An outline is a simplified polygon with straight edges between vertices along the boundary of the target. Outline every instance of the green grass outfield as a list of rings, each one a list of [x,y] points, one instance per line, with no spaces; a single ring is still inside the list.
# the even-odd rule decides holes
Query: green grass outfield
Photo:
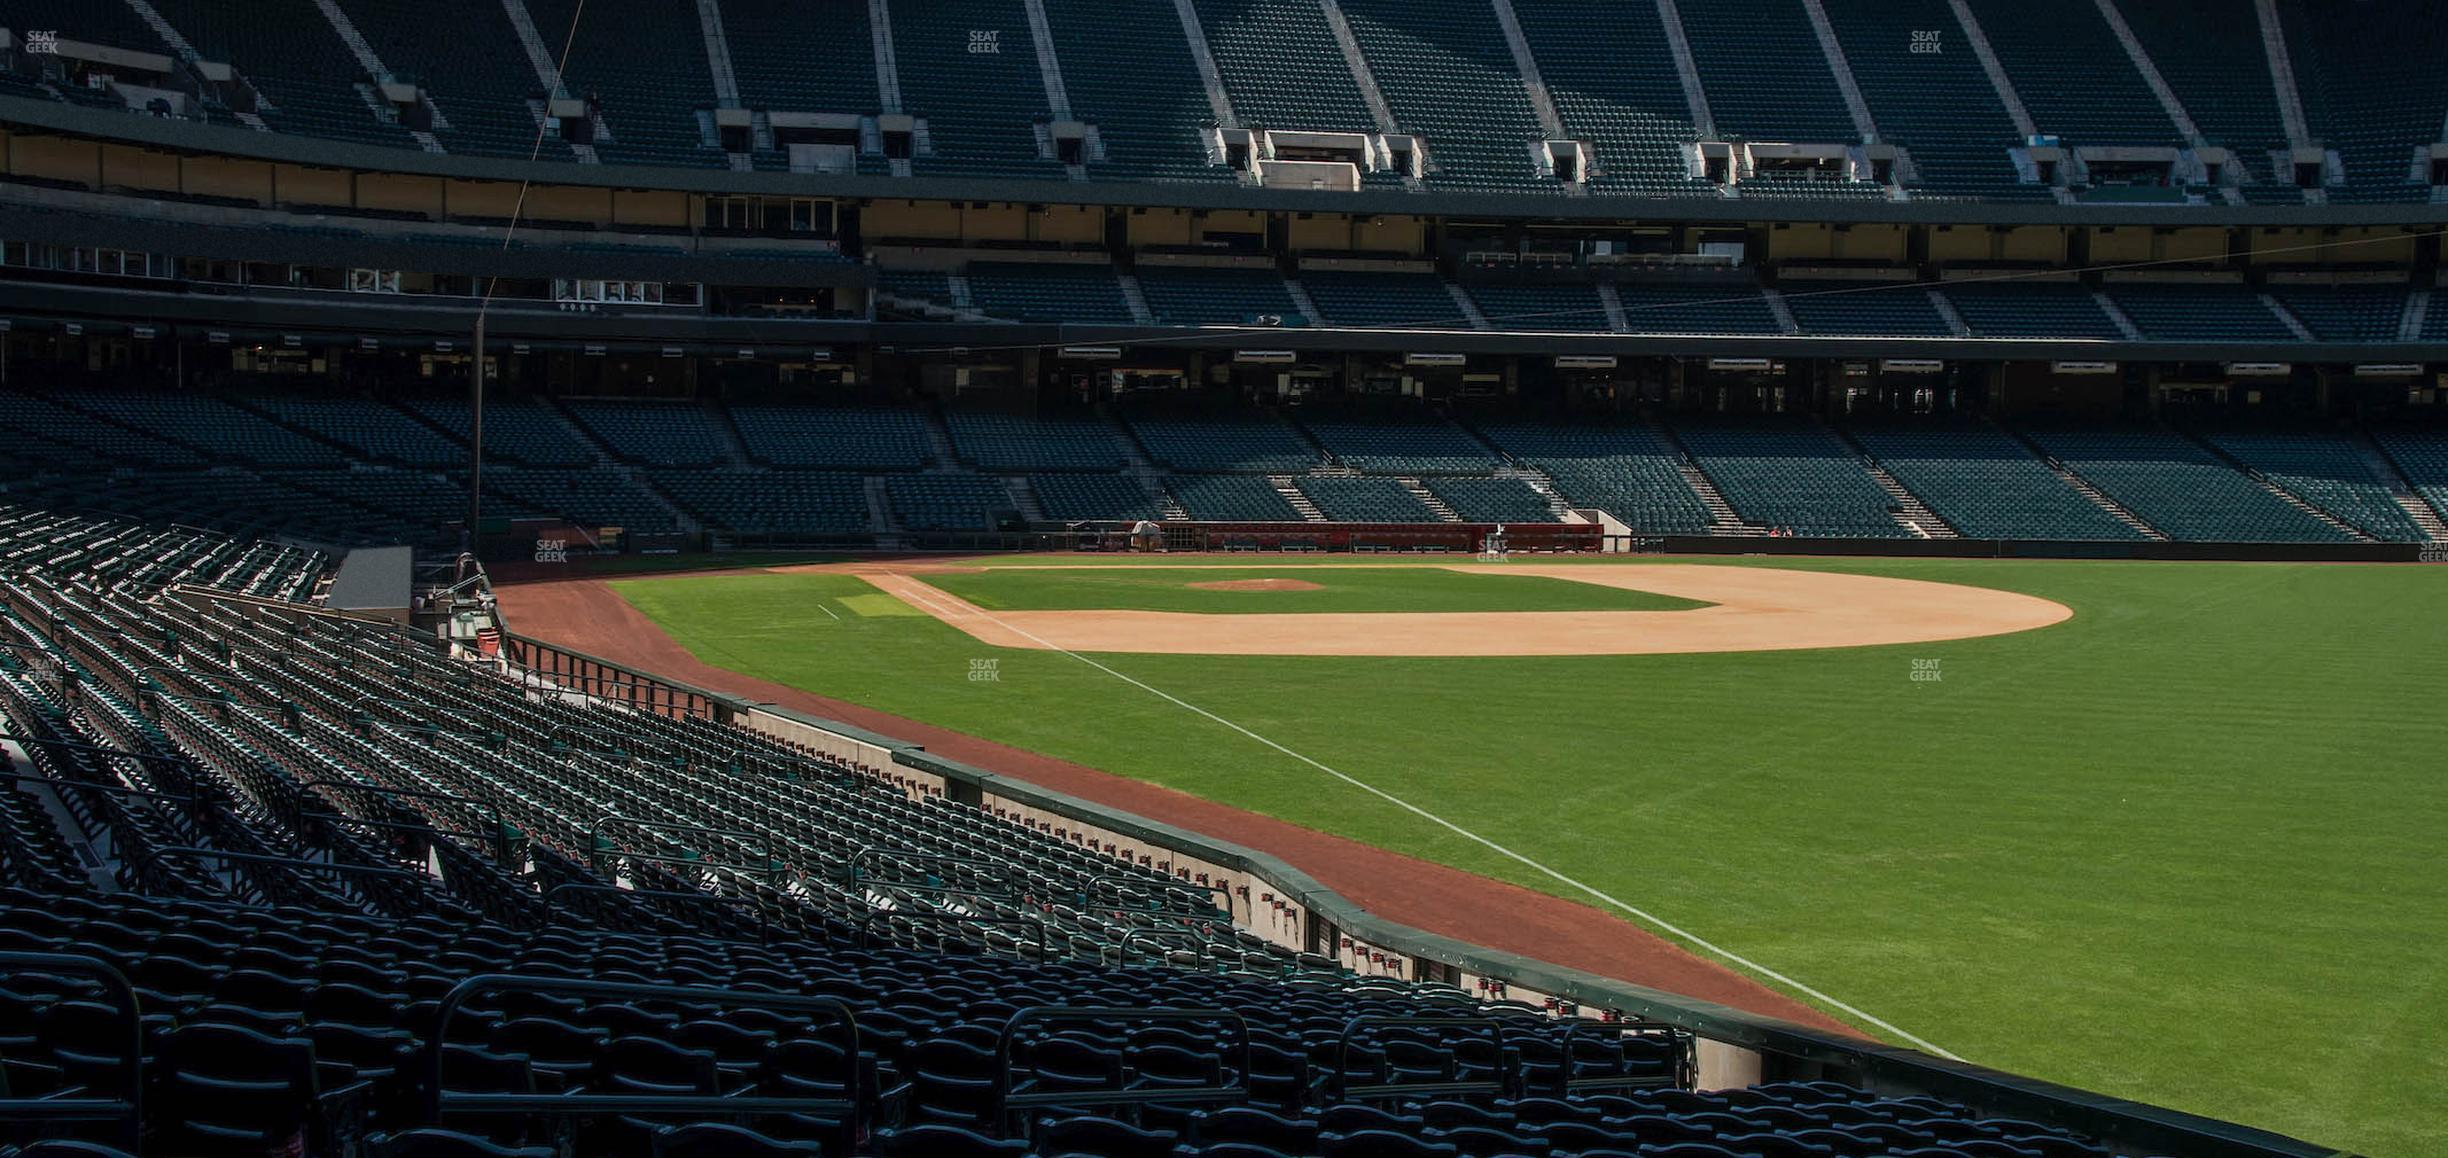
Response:
[[[1081,609],[1117,609],[1225,614],[1286,613],[1529,611],[1672,611],[1708,606],[1699,601],[1551,578],[1458,571],[1440,567],[1331,567],[1196,567],[1134,566],[1105,569],[995,568],[981,571],[920,573],[925,582],[990,611]],[[1264,579],[1294,579],[1318,585],[1316,590],[1218,590],[1193,584]]]
[[[1943,560],[1777,562],[2028,591],[2072,606],[2074,619],[2040,631],[1956,642],[1772,653],[1560,658],[1408,659],[1125,655],[1099,659],[1984,1064],[2390,1156],[2436,1153],[2448,1127],[2448,619],[2448,569],[2394,566]],[[618,590],[707,662],[1110,770],[1581,900],[1563,886],[1064,655],[991,649],[929,618],[865,616],[840,600],[874,591],[852,575],[749,574],[620,581]],[[999,658],[999,681],[971,682],[971,658]],[[1938,660],[1937,681],[1911,679],[1916,660]]]

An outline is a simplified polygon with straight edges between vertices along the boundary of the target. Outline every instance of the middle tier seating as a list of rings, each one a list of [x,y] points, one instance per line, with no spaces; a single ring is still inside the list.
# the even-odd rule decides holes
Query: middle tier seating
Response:
[[[1323,316],[1312,320],[1316,324],[1351,327],[1413,329],[1465,330],[1472,328],[1440,278],[1431,273],[1391,273],[1311,269],[1300,272],[1299,282]]]
[[[2141,284],[2115,284],[2108,289],[2108,295],[2148,339],[2185,341],[2244,341],[2282,343],[2294,341],[2293,332],[2250,291],[2239,285]]]
[[[1872,337],[1952,337],[1951,328],[1923,286],[1914,282],[1798,281],[1781,282],[1779,291],[1803,334]]]
[[[1262,325],[1261,318],[1277,318],[1282,325],[1296,326],[1309,324],[1289,294],[1282,276],[1271,269],[1186,267],[1141,264],[1136,275],[1152,313],[1161,325]]]
[[[1112,267],[1104,265],[980,263],[971,266],[967,275],[975,308],[995,317],[1021,321],[1129,325],[1135,320]]]

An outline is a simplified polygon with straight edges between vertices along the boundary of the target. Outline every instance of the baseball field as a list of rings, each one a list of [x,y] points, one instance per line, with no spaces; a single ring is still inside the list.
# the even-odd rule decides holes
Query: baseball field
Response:
[[[2379,1154],[2433,1153],[2448,1134],[2448,569],[2408,566],[1851,559],[1444,566],[1351,560],[984,558],[956,566],[860,564],[607,581],[575,579],[640,626],[594,629],[668,633],[669,655],[1155,784],[1604,910],[1733,967],[1866,1033],[1972,1061]],[[610,621],[540,589],[508,588],[502,604],[514,630],[585,646],[591,625]],[[1386,637],[1381,654],[1358,651],[1370,629]]]

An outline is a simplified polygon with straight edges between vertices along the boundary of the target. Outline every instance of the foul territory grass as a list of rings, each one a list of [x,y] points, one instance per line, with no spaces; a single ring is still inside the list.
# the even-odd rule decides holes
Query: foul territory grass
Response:
[[[1784,563],[2002,587],[2063,601],[2075,618],[2039,632],[1947,643],[1725,655],[1459,659],[1102,656],[1107,663],[1985,1064],[2385,1155],[2431,1154],[2448,1131],[2448,758],[2447,568],[1930,560]],[[1589,898],[1064,655],[989,648],[929,618],[862,616],[839,600],[873,591],[856,577],[824,574],[625,580],[621,592],[707,662],[1107,769],[1578,899]],[[999,680],[972,680],[972,658],[997,658]]]
[[[1110,568],[989,568],[981,571],[920,573],[923,581],[990,611],[1108,609],[1203,613],[1497,612],[1568,611],[1674,611],[1708,606],[1700,601],[1537,576],[1458,571],[1440,567],[1180,567],[1126,566]],[[1217,589],[1213,583],[1296,581],[1302,589]]]

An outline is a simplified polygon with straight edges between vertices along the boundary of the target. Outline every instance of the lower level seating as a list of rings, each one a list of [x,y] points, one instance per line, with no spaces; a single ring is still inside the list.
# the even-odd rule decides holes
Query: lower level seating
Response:
[[[840,472],[723,469],[701,470],[670,469],[654,471],[650,481],[709,528],[738,535],[770,539],[812,539],[869,534],[873,530],[863,477]]]
[[[1438,522],[1440,518],[1413,493],[1399,482],[1389,478],[1334,476],[1309,476],[1297,480],[1297,486],[1329,520],[1356,522]]]
[[[559,470],[524,467],[488,467],[485,485],[510,497],[526,507],[585,527],[620,528],[628,532],[663,533],[682,529],[670,509],[636,486],[624,472],[610,468]]]
[[[1304,520],[1299,510],[1264,477],[1252,475],[1218,475],[1176,475],[1172,481],[1173,492],[1192,519],[1206,521],[1251,522],[1299,522]]]
[[[1016,509],[1010,495],[998,478],[966,473],[928,473],[887,475],[887,490],[892,508],[904,528],[916,531],[988,531],[993,529],[997,513]]]
[[[2448,431],[2408,427],[2387,427],[2373,431],[2374,438],[2393,464],[2434,511],[2448,519]]]
[[[2359,444],[2343,435],[2312,431],[2232,431],[2207,434],[2205,441],[2281,487],[2378,540],[2404,542],[2421,541],[2425,535],[2396,501]]]
[[[1443,477],[1424,479],[1422,485],[1466,522],[1483,523],[1529,523],[1558,521],[1546,497],[1518,478]]]
[[[2031,430],[2031,436],[2051,455],[2157,529],[2179,540],[2220,541],[2347,542],[2348,535],[2279,499],[2178,434],[2158,429],[2088,430]]]
[[[1680,471],[1677,453],[1649,427],[1593,420],[1564,423],[1517,422],[1482,424],[1481,430],[1498,446],[1548,475],[1560,495],[1573,507],[1602,509],[1639,534],[1706,534],[1711,523],[1709,512]]]
[[[1676,433],[1737,513],[1753,524],[1804,536],[1895,538],[1911,535],[1894,516],[1895,502],[1863,468],[1857,457],[1827,430],[1799,422],[1765,421],[1753,423],[1677,423]]]
[[[1158,501],[1150,497],[1133,476],[1112,474],[1043,473],[1030,476],[1029,483],[1046,518],[1059,521],[1086,520],[1153,520],[1163,517]]]
[[[1853,436],[1904,486],[1962,535],[1972,538],[2021,538],[2078,540],[2134,540],[2146,537],[2074,488],[2016,440],[1993,428],[1968,424],[1924,427],[1859,427]]]

